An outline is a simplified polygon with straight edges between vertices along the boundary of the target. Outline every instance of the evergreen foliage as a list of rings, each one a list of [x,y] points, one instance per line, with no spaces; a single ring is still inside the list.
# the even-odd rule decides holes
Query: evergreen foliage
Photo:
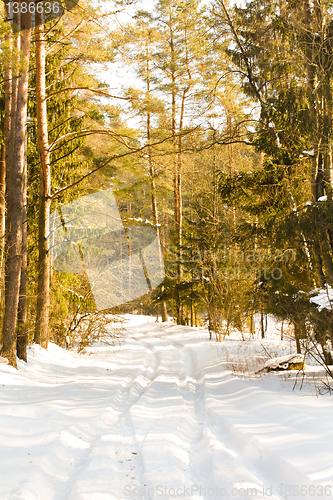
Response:
[[[253,316],[271,314],[294,325],[298,350],[310,337],[318,342],[326,361],[330,360],[333,337],[332,311],[319,312],[309,300],[314,289],[333,284],[332,147],[332,82],[333,10],[332,3],[254,0],[229,8],[223,0],[216,0],[208,7],[194,0],[184,1],[157,0],[149,12],[131,6],[131,22],[114,22],[113,9],[127,9],[126,4],[110,4],[110,13],[87,1],[46,26],[46,85],[48,152],[50,157],[51,189],[45,198],[52,201],[51,211],[87,194],[112,187],[124,226],[154,226],[163,250],[166,278],[158,288],[141,298],[106,312],[116,314],[133,310],[166,317],[166,306],[178,324],[208,324],[211,336],[220,341],[233,328],[254,333]],[[104,310],[99,317],[86,274],[51,272],[50,339],[63,346],[84,348],[95,335],[94,322],[103,330],[107,321]],[[33,37],[30,55],[27,137],[27,191],[28,325],[19,322],[19,329],[27,328],[31,342],[36,318],[37,277],[40,270],[37,247],[40,242],[40,169],[41,155],[38,126],[36,45]],[[24,72],[16,45],[20,35],[14,31],[1,12],[0,82],[0,141],[1,163],[10,172],[5,156],[6,128],[14,112],[8,114],[5,98],[10,92],[15,105],[15,77],[8,87],[5,76]],[[126,70],[130,76],[128,84],[114,89],[102,80],[103,71]],[[8,256],[0,245],[1,288]],[[11,233],[1,225],[1,238],[8,240]],[[88,325],[90,340],[83,335],[82,324]],[[0,217],[2,221],[6,205],[1,198]]]

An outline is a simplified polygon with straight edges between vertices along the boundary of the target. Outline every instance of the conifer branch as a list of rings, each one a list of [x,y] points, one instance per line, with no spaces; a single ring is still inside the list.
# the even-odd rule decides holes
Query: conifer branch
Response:
[[[123,100],[127,100],[127,101],[135,99],[134,97],[125,97],[112,95],[105,91],[106,90],[98,89],[94,89],[90,87],[67,87],[69,88],[61,89],[50,94],[46,97],[46,101],[47,100],[57,95],[68,91],[83,90],[84,90],[111,98],[119,99]]]
[[[49,199],[53,200],[61,194],[71,188],[79,184],[83,181],[89,177],[107,166],[115,160],[129,156],[129,155],[138,154],[147,149],[155,146],[160,145],[170,140],[174,140],[175,137],[184,136],[189,134],[193,132],[197,128],[178,134],[169,136],[161,140],[154,143],[148,144],[136,149],[131,147],[129,151],[120,154],[114,155],[102,165],[89,172],[73,183],[59,190],[51,196],[50,195]],[[92,133],[98,133],[95,131],[89,131]],[[125,142],[124,143],[128,148],[131,146],[127,146]],[[66,135],[71,135],[70,133]]]

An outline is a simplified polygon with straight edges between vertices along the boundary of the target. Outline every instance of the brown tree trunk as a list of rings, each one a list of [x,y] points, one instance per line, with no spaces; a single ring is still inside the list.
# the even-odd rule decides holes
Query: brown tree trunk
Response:
[[[322,350],[323,355],[326,365],[332,365],[333,363],[332,357],[329,346],[326,341],[320,341],[320,343]]]
[[[333,286],[333,265],[331,249],[329,241],[329,235],[326,227],[325,220],[319,223],[324,227],[319,227],[320,241],[319,239],[321,249],[322,261],[323,261],[326,281],[329,285]]]
[[[22,230],[25,204],[24,193],[26,154],[26,135],[29,65],[31,38],[31,15],[29,11],[21,16],[21,26],[22,32],[20,36],[21,43],[20,72],[17,81],[17,99],[13,100],[12,94],[11,115],[16,119],[11,121],[11,128],[10,141],[15,135],[15,145],[11,142],[9,147],[14,154],[11,162],[6,166],[7,172],[6,195],[7,203],[6,226],[6,252],[5,275],[5,305],[3,325],[3,338],[2,355],[7,358],[12,366],[16,367],[16,331],[20,286],[22,251]]]
[[[313,240],[313,247],[314,263],[316,279],[317,286],[323,287],[325,284],[325,276],[323,270],[323,264],[321,254],[320,247],[318,239]]]
[[[6,167],[6,163],[5,159],[6,155],[6,146],[5,139],[2,146],[0,156],[0,288],[2,285],[3,269],[4,257],[4,253],[5,223],[5,185]],[[2,128],[4,139],[6,136],[6,129],[5,125],[6,117],[2,123]]]
[[[23,209],[22,243],[21,277],[19,303],[18,308],[17,331],[17,343],[16,350],[18,358],[26,362],[27,362],[28,329],[27,328],[27,208],[26,204],[27,196],[27,165],[25,162],[24,187],[24,192],[23,196],[25,201]]]
[[[165,300],[163,300],[161,304],[161,314],[162,322],[167,322],[168,320],[167,304]],[[162,286],[161,290],[162,292],[164,291],[164,287]]]
[[[36,27],[35,31],[36,43],[36,102],[37,116],[38,144],[40,163],[40,187],[39,210],[38,235],[38,249],[39,253],[38,262],[38,284],[37,297],[36,320],[34,340],[44,348],[48,348],[49,332],[50,283],[50,274],[51,268],[47,237],[49,230],[49,221],[51,201],[50,197],[51,183],[51,177],[49,151],[45,78],[45,63],[46,53],[44,29],[40,13],[36,15]]]
[[[330,146],[331,138],[330,126],[332,114],[331,77],[330,71],[314,61],[323,54],[318,54],[318,49],[315,40],[316,32],[322,33],[324,28],[323,4],[315,2],[313,8],[308,0],[303,0],[304,32],[307,73],[307,84],[311,122],[313,133],[312,141],[314,154],[312,160],[311,179],[312,201],[317,202],[318,198],[326,193],[329,207],[332,203],[332,162]],[[318,229],[320,245],[317,243],[314,248],[317,280],[322,287],[325,282],[333,285],[332,238],[331,230],[326,220],[320,220]],[[316,93],[315,86],[316,76],[320,82],[323,90],[321,96]]]
[[[250,316],[250,333],[252,338],[254,334],[255,333],[254,322],[254,316],[253,311],[251,311]]]
[[[173,140],[173,145],[175,154],[173,158],[173,179],[174,201],[174,220],[176,244],[178,249],[177,272],[177,284],[181,282],[182,268],[180,253],[182,242],[182,223],[181,216],[182,212],[181,207],[182,202],[181,197],[180,171],[181,165],[179,162],[179,155],[176,156],[179,144],[177,142],[176,131],[176,54],[174,36],[173,15],[171,5],[169,3],[169,28],[170,38],[169,45],[170,49],[171,71],[170,75],[171,83],[171,125]],[[182,315],[182,305],[178,286],[176,284],[176,291],[175,295],[176,305],[176,314],[177,324],[182,324],[183,320]]]
[[[151,185],[151,191],[152,213],[155,227],[156,227],[157,236],[162,247],[162,243],[160,237],[159,221],[158,212],[156,191],[155,174],[155,170],[150,148],[148,150],[148,158],[149,170]],[[148,99],[150,96],[150,46],[147,38],[146,45],[146,58],[147,62],[146,71],[146,80]],[[146,129],[148,144],[150,144],[151,140],[151,114],[148,110],[147,115]],[[162,322],[167,322],[167,306],[165,301],[163,300],[160,305],[160,311]],[[163,266],[163,253],[160,256],[160,265]],[[157,321],[158,319],[158,308],[157,310]],[[162,285],[162,293],[164,287]]]
[[[22,252],[21,275],[20,292],[18,309],[17,334],[17,357],[23,361],[27,362],[27,348],[28,342],[27,319],[27,226],[26,224],[23,225],[22,244]]]
[[[264,317],[264,313],[261,312],[261,338],[264,339],[265,337],[265,330]]]
[[[3,150],[5,162],[3,166],[5,170],[10,168],[10,161],[13,159],[10,153],[11,145],[11,120],[12,98],[12,62],[8,58],[4,65],[4,83],[5,105],[4,139],[4,146]],[[10,52],[12,50],[13,42],[13,38],[11,30],[8,30],[5,37],[5,41]],[[1,220],[5,230],[5,211],[6,205],[5,196],[6,194],[5,185],[1,187],[4,189],[4,199],[2,199],[2,203],[3,211]],[[2,232],[1,251],[1,258],[4,259],[5,254],[6,242],[5,231]],[[1,265],[1,285],[3,288],[4,282],[4,276],[5,272],[3,259]],[[4,294],[1,288],[1,304],[2,308],[1,316],[3,316],[4,301]],[[5,9],[6,17],[9,18],[8,3],[7,1],[5,4]],[[3,342],[2,333],[1,331],[1,343]]]
[[[300,338],[301,334],[301,330],[300,326],[296,323],[294,323],[294,330],[296,345],[297,353],[300,354],[301,354]]]

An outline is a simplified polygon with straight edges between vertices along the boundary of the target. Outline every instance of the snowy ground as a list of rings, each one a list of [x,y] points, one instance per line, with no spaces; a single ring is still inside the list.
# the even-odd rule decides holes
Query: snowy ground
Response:
[[[255,356],[264,358],[263,347],[269,352],[279,355],[290,352],[290,345],[270,338],[262,342],[227,339],[221,344],[207,341],[207,332],[203,329],[157,324],[153,318],[131,317],[122,346],[94,349],[90,355],[79,355],[51,345],[47,352],[35,346],[29,349],[28,364],[20,362],[18,371],[1,363],[0,370],[1,403],[0,408],[1,469],[0,500],[69,500],[182,499],[191,500],[276,499],[333,499],[333,395],[316,397],[311,375],[306,379],[302,391],[292,389],[295,377],[274,374],[263,377],[236,374],[241,368],[250,372]]]

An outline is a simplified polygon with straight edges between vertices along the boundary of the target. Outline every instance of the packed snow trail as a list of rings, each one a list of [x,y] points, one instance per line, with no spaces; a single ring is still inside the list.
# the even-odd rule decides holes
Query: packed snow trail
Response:
[[[275,377],[252,380],[239,379],[225,367],[227,355],[241,343],[233,339],[224,341],[222,351],[208,341],[206,330],[155,323],[153,318],[131,317],[122,346],[95,348],[90,355],[79,355],[51,345],[48,352],[36,346],[29,349],[28,364],[19,362],[19,370],[0,364],[1,403],[0,410],[1,464],[0,500],[113,500],[138,499],[232,500],[333,499],[333,402],[331,397],[317,398],[305,388],[302,392],[292,392],[292,384]]]

